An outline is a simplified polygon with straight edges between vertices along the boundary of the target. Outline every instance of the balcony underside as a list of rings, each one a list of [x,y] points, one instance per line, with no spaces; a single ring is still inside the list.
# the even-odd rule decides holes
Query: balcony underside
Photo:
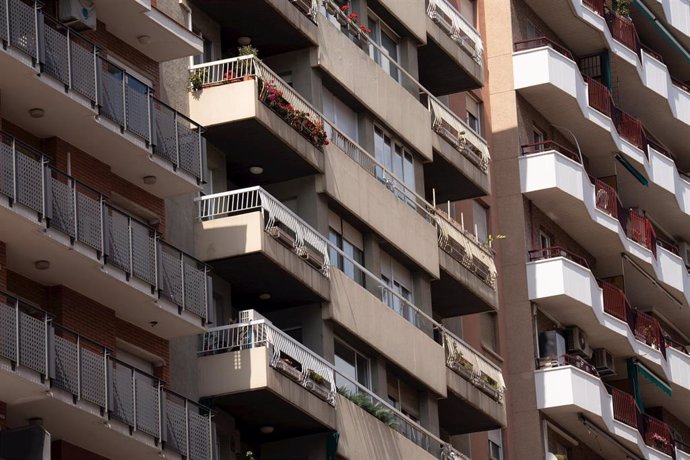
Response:
[[[225,0],[201,0],[195,3],[206,13],[221,25],[223,43],[237,43],[238,38],[244,36],[251,37],[252,45],[257,47],[263,55],[268,56],[305,48],[318,44],[316,25],[296,7],[292,1],[276,0],[229,1]]]
[[[450,369],[446,369],[449,390],[447,399],[439,400],[438,406],[440,426],[447,432],[452,435],[497,429],[505,426],[507,421],[506,416],[505,406],[490,397],[467,380],[460,376]]]
[[[110,166],[113,173],[159,197],[166,197],[192,193],[199,190],[196,179],[180,169],[174,171],[172,164],[150,153],[150,149],[142,139],[128,132],[121,133],[119,126],[104,117],[98,117],[90,101],[73,91],[66,93],[63,85],[46,74],[38,76],[36,70],[27,63],[28,58],[12,49],[5,51],[0,50],[0,90],[2,94],[2,117],[41,138],[58,137]],[[42,108],[46,114],[41,118],[33,118],[28,114],[31,108]],[[156,184],[147,185],[142,182],[145,176],[157,177]]]
[[[433,21],[427,17],[427,44],[418,48],[419,80],[430,92],[437,96],[460,92],[481,87],[483,83],[483,67],[474,60],[457,42],[453,40]]]
[[[656,17],[665,27],[686,49],[690,49],[690,25],[687,20],[687,15],[688,7],[687,3],[680,0],[646,0],[641,2],[650,9]],[[637,8],[631,8],[631,15],[635,21],[636,25],[645,22],[638,20],[643,16],[647,22],[646,16],[639,13]],[[646,35],[649,37],[654,35]]]
[[[432,137],[434,148],[434,161],[424,164],[426,196],[432,196],[434,189],[436,194],[436,199],[439,204],[448,201],[455,201],[482,196],[489,194],[491,189],[489,174],[482,171],[472,162],[435,132]]]
[[[444,318],[476,313],[498,310],[498,301],[497,292],[459,262],[443,250],[439,248],[439,258],[441,270],[439,279],[432,281],[431,286],[434,313]]]

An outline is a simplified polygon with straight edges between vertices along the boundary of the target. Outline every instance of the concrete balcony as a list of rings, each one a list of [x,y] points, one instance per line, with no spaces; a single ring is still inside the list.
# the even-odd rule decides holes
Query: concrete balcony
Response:
[[[291,306],[327,301],[330,297],[328,248],[326,239],[276,199],[259,187],[245,189],[205,196],[199,199],[200,222],[196,224],[196,253],[199,258],[210,263],[217,275],[233,281],[233,297],[240,304],[254,304],[262,293],[269,293],[272,298],[262,304],[278,306]]]
[[[0,342],[0,390],[7,405],[7,421],[10,426],[24,425],[29,418],[38,417],[54,438],[61,439],[108,458],[128,457],[154,460],[164,454],[168,458],[210,460],[212,455],[210,410],[163,388],[162,382],[115,359],[109,350],[50,321],[47,314],[6,294],[0,294],[0,320],[4,334]]]
[[[323,117],[304,98],[260,61],[252,56],[248,56],[194,66],[190,69],[191,75],[199,77],[199,90],[190,93],[190,113],[207,127],[206,138],[215,145],[224,150],[228,164],[228,179],[241,186],[277,182],[323,172],[324,168],[323,146],[327,141]],[[260,176],[250,174],[250,167],[259,165],[265,169]],[[304,112],[306,119],[296,116]]]
[[[3,94],[3,116],[38,137],[59,137],[110,166],[114,173],[162,198],[198,191],[204,178],[206,155],[201,126],[186,118],[154,97],[153,90],[115,65],[99,57],[97,47],[70,29],[66,28],[22,0],[8,0],[9,9],[0,17],[0,40],[5,44],[0,51],[0,88]],[[154,184],[143,184],[145,176],[154,176]]]
[[[537,408],[564,429],[578,438],[584,440],[589,439],[592,431],[601,433],[606,436],[597,436],[597,445],[603,458],[619,458],[626,455],[633,455],[648,459],[689,458],[687,454],[674,447],[669,428],[666,424],[645,414],[639,415],[633,397],[615,388],[608,389],[598,377],[582,369],[570,365],[535,371],[535,381],[537,392]],[[665,447],[653,441],[653,433],[666,440]]]
[[[326,361],[278,329],[253,311],[243,311],[240,316],[255,318],[246,322],[210,329],[203,337],[197,365],[198,371],[199,392],[202,397],[214,399],[216,404],[231,412],[242,425],[258,432],[261,426],[274,426],[276,435],[273,439],[263,439],[263,443],[275,439],[294,437],[336,429],[336,382],[334,372]]]
[[[49,158],[8,136],[3,136],[0,145],[0,214],[0,241],[7,243],[8,267],[45,285],[63,284],[114,310],[119,317],[164,338],[174,337],[202,332],[209,317],[209,300],[212,289],[206,265],[164,242],[155,230],[109,204],[107,197],[49,166]],[[38,269],[34,263],[40,260],[49,262],[48,269]]]
[[[439,401],[439,416],[440,424],[444,430],[453,435],[471,432],[491,430],[506,426],[507,420],[504,398],[505,386],[501,370],[487,359],[459,338],[445,330],[444,335],[444,347],[446,355],[446,374],[448,389],[448,398]],[[458,417],[458,413],[467,414],[462,417]]]
[[[95,0],[95,13],[98,20],[105,23],[108,31],[116,36],[126,43],[155,61],[162,62],[203,53],[203,42],[202,38],[155,7],[150,0]],[[149,40],[141,40],[141,36],[148,36]]]
[[[419,48],[418,54],[420,75],[419,80],[433,93],[437,95],[444,95],[468,90],[483,86],[484,79],[483,58],[483,46],[481,36],[474,26],[470,24],[452,4],[445,0],[427,0],[427,44]]]
[[[690,46],[690,23],[687,18],[690,16],[690,4],[683,0],[652,0],[644,2],[644,5],[651,10],[656,18],[660,19],[662,23],[678,31],[674,35],[686,48]]]

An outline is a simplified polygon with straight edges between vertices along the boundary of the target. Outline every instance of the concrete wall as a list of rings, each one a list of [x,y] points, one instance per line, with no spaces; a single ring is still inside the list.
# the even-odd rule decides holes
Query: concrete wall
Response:
[[[263,221],[260,211],[196,223],[196,229],[195,252],[198,259],[206,261],[215,260],[261,251],[263,247]]]
[[[256,116],[258,97],[257,83],[254,79],[240,82],[212,87],[189,93],[190,116],[198,123],[206,127],[251,118]]]
[[[377,0],[397,19],[422,43],[426,43],[426,25],[425,21],[426,15],[426,5],[424,0]]]

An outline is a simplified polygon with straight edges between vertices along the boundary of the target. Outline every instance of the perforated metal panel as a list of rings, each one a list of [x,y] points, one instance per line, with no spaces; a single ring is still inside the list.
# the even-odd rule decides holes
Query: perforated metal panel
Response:
[[[182,270],[180,258],[180,253],[173,249],[164,245],[160,246],[159,256],[161,260],[161,291],[164,296],[176,304],[182,306],[183,295],[182,280]]]
[[[42,167],[41,162],[33,159],[26,155],[17,152],[16,158],[17,164],[17,201],[22,204],[38,212],[42,212]]]
[[[64,32],[56,30],[50,22],[46,20],[43,36],[43,43],[45,54],[45,60],[43,68],[44,72],[66,85],[69,85],[68,48],[67,38]]]
[[[159,437],[159,389],[157,381],[147,376],[136,374],[135,380],[136,388],[136,404],[137,424],[136,429],[152,436]]]
[[[178,134],[180,158],[180,167],[186,171],[192,174],[196,177],[200,177],[201,164],[200,163],[200,150],[201,148],[199,134],[190,128],[189,123],[185,120],[179,117],[178,122]]]
[[[133,251],[132,255],[133,265],[133,275],[142,280],[147,282],[152,285],[156,285],[155,274],[155,237],[151,229],[135,221],[132,221],[132,241]]]
[[[177,403],[169,399],[166,399],[165,414],[166,444],[166,449],[171,449],[181,454],[186,454],[187,449],[186,434],[185,409],[183,405]]]
[[[0,1],[0,40],[7,42],[9,35],[9,25],[7,21],[7,6],[4,1]]]
[[[0,193],[10,198],[14,198],[13,193],[13,176],[14,178],[13,167],[12,150],[11,146],[5,143],[0,140]]]
[[[51,207],[52,211],[51,226],[52,227],[72,237],[76,237],[74,214],[73,191],[71,186],[67,181],[67,177],[51,177]]]
[[[36,26],[35,19],[36,13],[34,7],[21,0],[9,0],[9,19],[10,23],[9,31],[10,35],[9,40],[10,45],[20,50],[33,58],[37,58],[36,35]]]
[[[101,407],[105,407],[106,403],[106,392],[105,359],[103,354],[94,352],[85,348],[80,349],[81,357],[81,398],[92,403],[96,404]]]
[[[73,39],[70,43],[71,72],[72,82],[72,89],[86,97],[92,101],[96,101],[96,71],[94,65],[95,55],[95,51],[92,45]]]
[[[189,458],[192,460],[208,460],[210,456],[209,446],[210,442],[209,421],[207,416],[201,415],[195,411],[189,410]]]
[[[207,299],[205,286],[206,280],[206,275],[203,266],[199,267],[197,262],[185,257],[184,269],[185,291],[185,308],[194,313],[202,318],[206,319],[206,299]]]
[[[100,103],[101,107],[100,114],[110,119],[121,126],[125,126],[123,85],[124,73],[118,69],[106,62],[101,60],[100,70]]]
[[[46,374],[46,324],[43,319],[37,319],[21,311],[19,312],[20,320],[20,353],[19,362],[21,365],[36,371],[42,374]]]
[[[17,347],[16,340],[16,310],[14,306],[7,305],[6,299],[0,297],[0,320],[0,356],[10,360],[16,363],[16,351]]]
[[[110,381],[111,413],[116,418],[131,426],[134,426],[134,406],[132,373],[131,369],[123,365],[111,361],[111,377]]]
[[[53,380],[53,385],[69,392],[74,395],[78,395],[78,364],[77,355],[78,351],[76,341],[71,338],[64,338],[56,334],[54,338],[55,370],[55,376]]]
[[[109,263],[127,272],[130,270],[130,256],[129,233],[129,219],[122,214],[111,209],[108,209],[108,221],[109,246],[106,251],[109,257]]]
[[[101,208],[99,199],[90,196],[78,191],[77,196],[78,239],[81,242],[97,250],[101,250]]]
[[[150,141],[149,137],[148,88],[141,83],[133,79],[129,79],[126,89],[127,130],[140,137],[145,140]]]
[[[176,137],[174,112],[169,108],[154,101],[152,105],[154,113],[154,153],[159,156],[166,159],[172,163],[177,165]]]

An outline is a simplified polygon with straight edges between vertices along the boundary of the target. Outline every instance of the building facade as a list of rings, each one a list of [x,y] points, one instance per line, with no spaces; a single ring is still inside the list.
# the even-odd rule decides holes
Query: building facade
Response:
[[[496,267],[503,251],[494,199],[494,135],[484,3],[464,0],[351,0],[93,0],[0,0],[0,457],[74,459],[94,458],[285,459],[414,459],[503,458],[503,435],[510,399],[502,373],[505,324],[499,315],[505,282]]]

